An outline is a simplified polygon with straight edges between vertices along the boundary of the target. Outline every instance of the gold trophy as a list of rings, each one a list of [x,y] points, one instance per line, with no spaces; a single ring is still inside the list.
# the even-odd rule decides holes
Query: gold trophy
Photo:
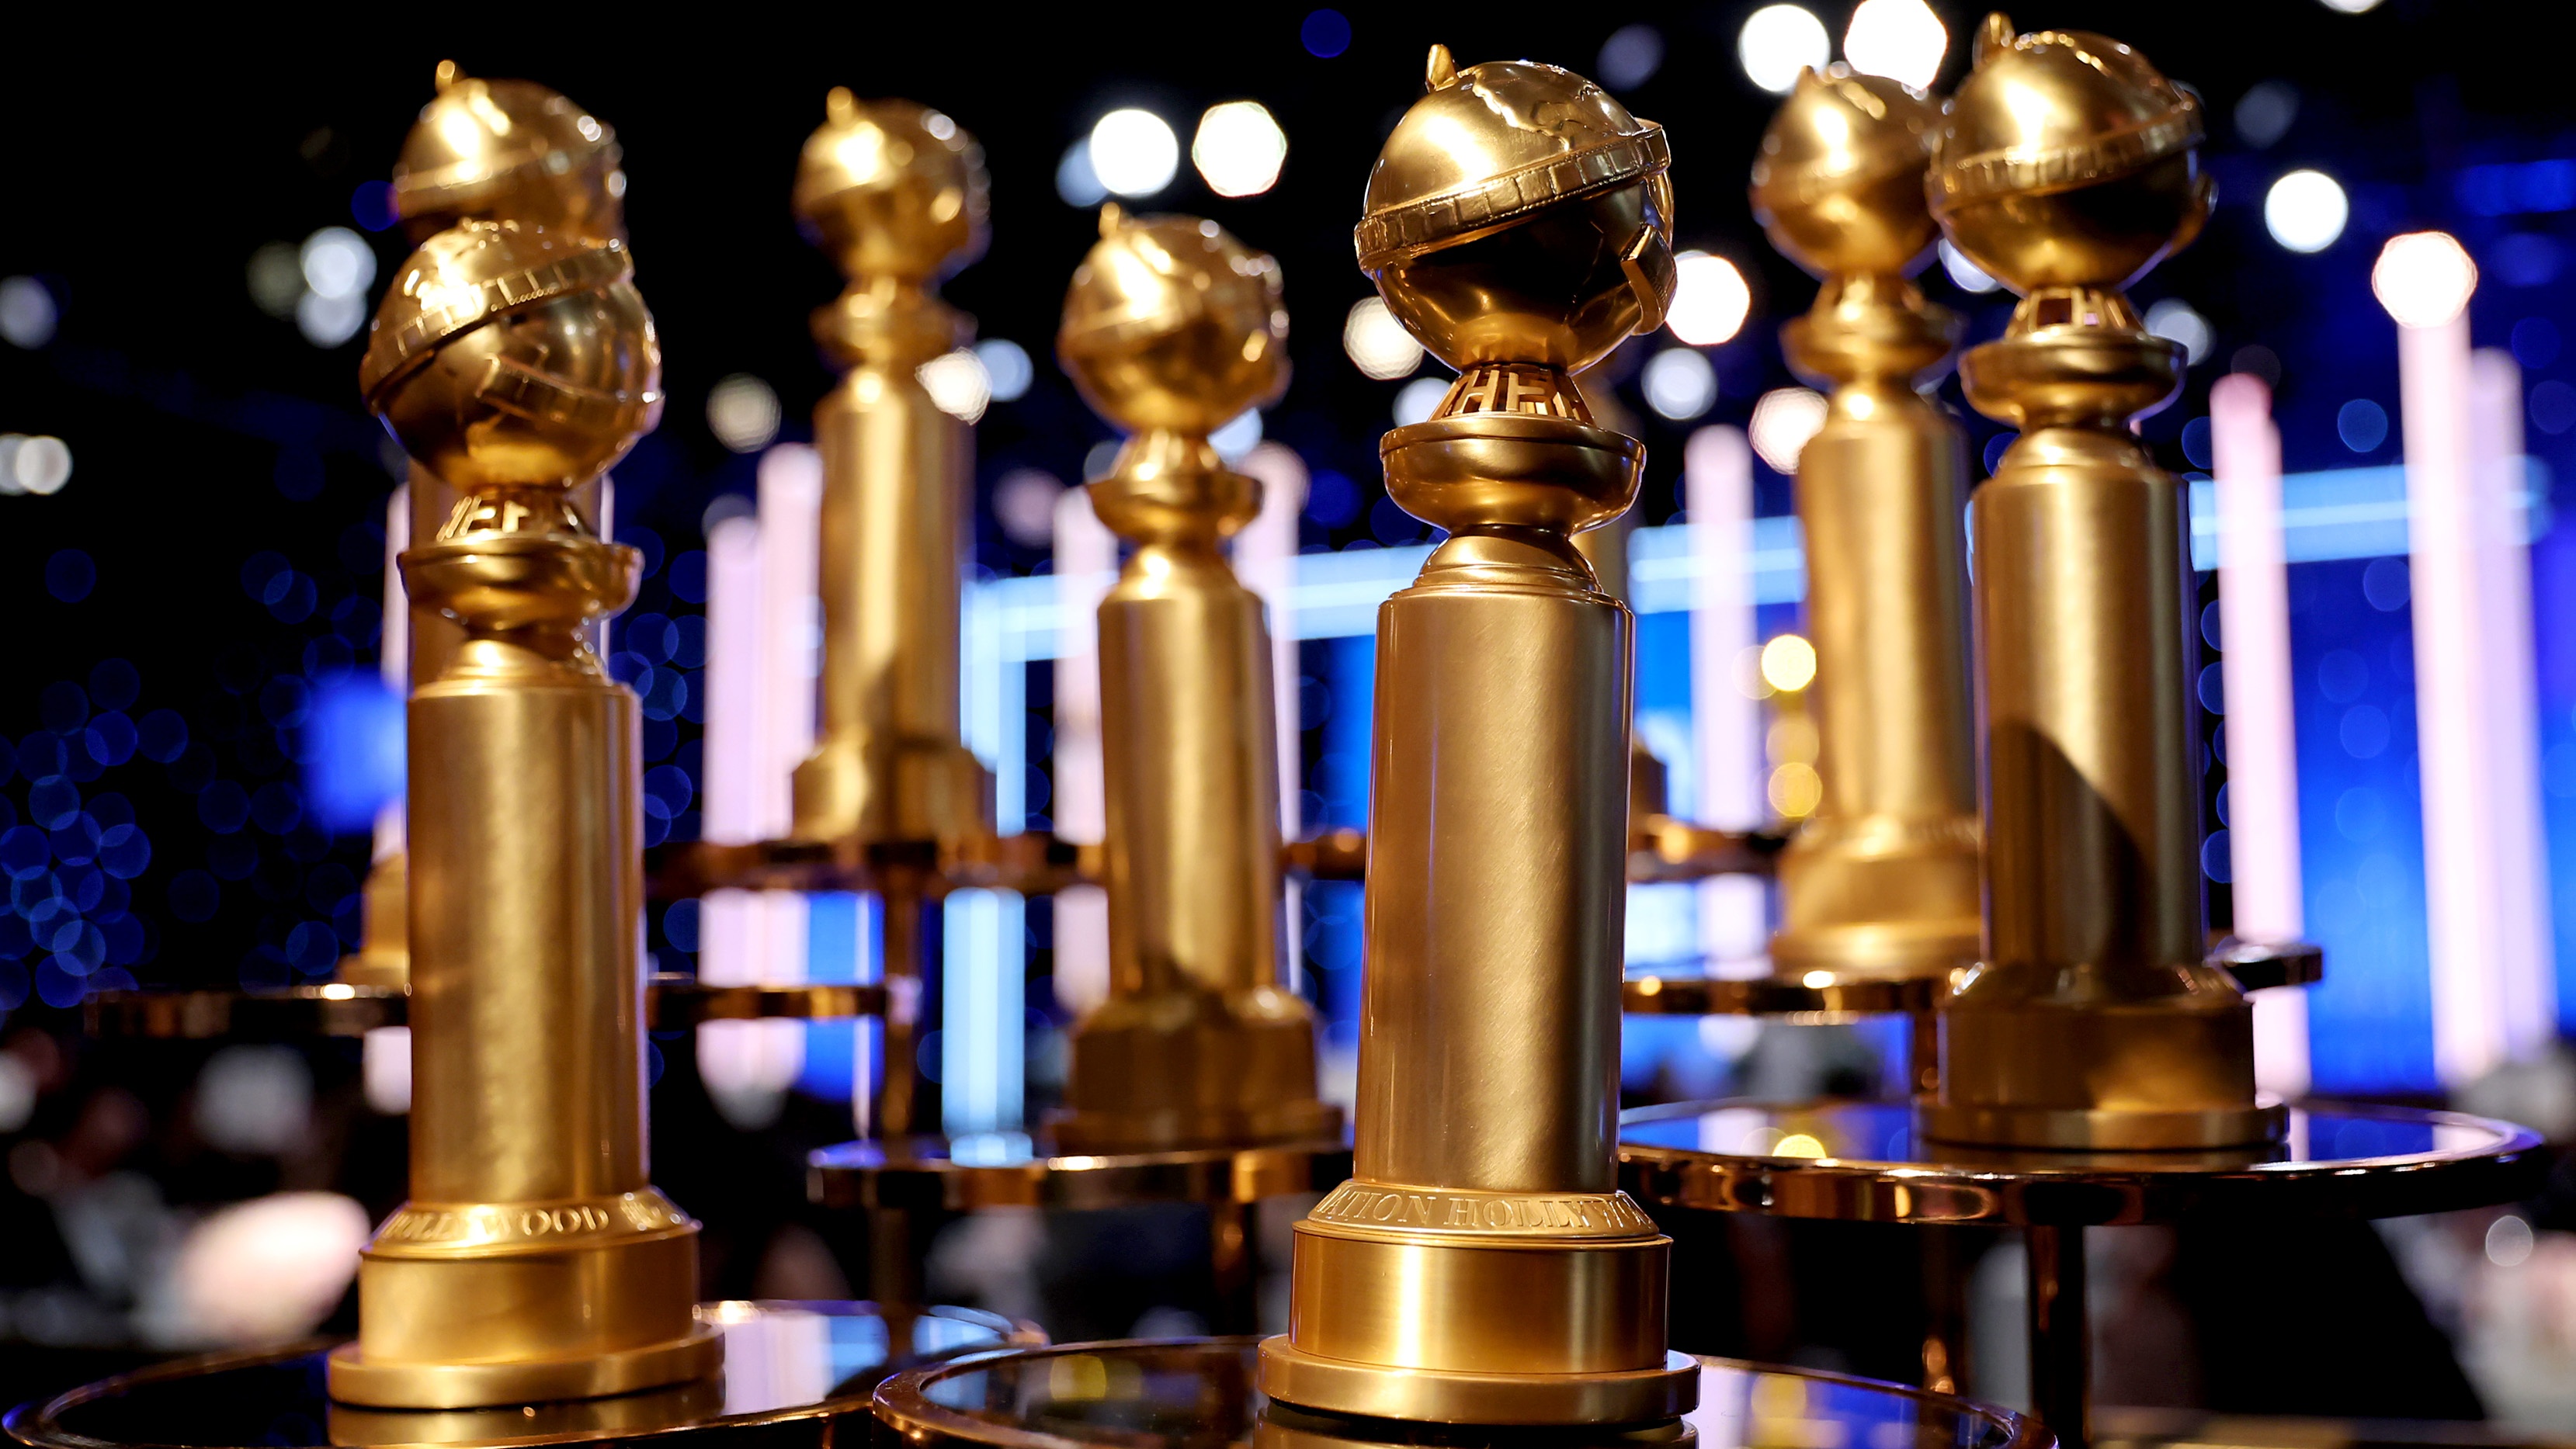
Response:
[[[827,119],[803,147],[793,201],[806,232],[851,279],[839,299],[815,313],[814,335],[846,373],[816,411],[816,437],[823,467],[819,580],[824,636],[819,742],[794,775],[794,836],[869,869],[882,906],[883,1074],[874,1102],[863,1102],[863,1131],[895,1145],[936,1125],[922,1121],[913,1066],[922,1027],[924,920],[948,885],[939,867],[961,843],[991,837],[991,780],[961,740],[959,682],[960,594],[971,483],[971,430],[936,405],[917,376],[921,366],[964,342],[970,322],[935,296],[933,283],[979,255],[985,243],[986,185],[979,146],[946,115],[900,100],[862,102],[841,87],[827,95]]]
[[[1392,498],[1451,536],[1381,610],[1355,1175],[1296,1226],[1290,1332],[1261,1345],[1262,1390],[1297,1408],[1382,1418],[1489,1424],[1628,1424],[1671,1418],[1696,1402],[1696,1364],[1665,1349],[1667,1240],[1616,1186],[1614,1162],[1633,618],[1597,586],[1571,535],[1612,521],[1633,503],[1644,455],[1637,441],[1595,426],[1571,379],[1633,333],[1659,326],[1674,281],[1664,134],[1575,74],[1523,61],[1456,69],[1446,48],[1432,48],[1427,93],[1399,121],[1374,167],[1356,240],[1361,264],[1396,317],[1460,376],[1430,421],[1389,432],[1380,445]]]
[[[1916,390],[1944,364],[1958,337],[1958,318],[1926,301],[1907,275],[1922,263],[1936,234],[1923,189],[1939,107],[1898,82],[1837,68],[1803,74],[1766,131],[1751,181],[1753,208],[1781,252],[1826,280],[1810,312],[1782,328],[1783,348],[1796,371],[1831,391],[1828,416],[1799,459],[1795,498],[1806,541],[1823,800],[1778,860],[1784,920],[1769,949],[1779,975],[1943,977],[1976,959],[1980,929],[1978,821],[1968,691],[1965,563],[1959,530],[1966,494],[1960,429]]]
[[[1954,246],[2021,295],[2005,338],[1966,353],[1961,377],[1970,402],[2021,433],[1972,504],[1981,722],[1987,764],[1985,957],[1943,1004],[1938,1094],[1923,1110],[1927,1134],[1948,1142],[2035,1149],[2217,1149],[2259,1146],[2279,1133],[2282,1110],[2255,1101],[2250,1003],[2228,972],[2205,962],[2199,865],[2197,748],[2190,729],[2188,572],[2182,483],[2156,468],[2128,424],[2172,399],[2183,375],[2182,348],[2147,332],[2121,288],[2199,232],[2213,193],[2193,150],[2204,134],[2200,105],[2127,46],[2081,31],[2016,34],[2000,14],[1980,29],[1973,66],[1939,126],[1930,189],[1933,210]]]
[[[1187,217],[1124,218],[1113,205],[1070,287],[1057,347],[1067,372],[1094,410],[1132,433],[1108,475],[1088,485],[1096,514],[1136,548],[1099,609],[1111,993],[1073,1029],[1065,1108],[1051,1124],[1058,1149],[1077,1154],[1153,1152],[1338,1137],[1339,1111],[1317,1099],[1312,1010],[1279,984],[1281,856],[1271,651],[1260,599],[1237,580],[1220,546],[1259,512],[1260,484],[1225,467],[1206,437],[1243,410],[1275,401],[1288,382],[1279,266],[1209,222]]]
[[[644,1127],[638,701],[603,673],[584,626],[630,601],[641,564],[635,550],[601,541],[567,500],[652,428],[660,410],[658,345],[623,243],[511,223],[466,222],[432,237],[401,267],[372,328],[360,380],[367,401],[421,467],[456,489],[456,506],[401,558],[410,598],[460,626],[458,647],[409,705],[411,1014],[414,1070],[410,1200],[380,1228],[360,1263],[360,1338],[330,1356],[329,1387],[336,1400],[383,1408],[446,1409],[618,1394],[707,1376],[722,1356],[717,1332],[694,1321],[697,1226],[649,1184]]]
[[[415,245],[464,220],[515,220],[559,235],[623,241],[625,178],[614,130],[558,92],[530,82],[466,77],[452,60],[436,69],[436,93],[408,134],[392,173],[395,212]],[[336,979],[350,986],[400,988],[408,979],[405,854],[396,851],[379,860],[370,872],[363,893],[361,950],[341,962]],[[423,605],[410,609],[410,682],[415,687],[436,680],[463,634],[454,621]],[[455,492],[417,464],[408,478],[411,538],[433,538],[456,501]],[[573,505],[587,520],[598,521],[598,479],[583,479]]]

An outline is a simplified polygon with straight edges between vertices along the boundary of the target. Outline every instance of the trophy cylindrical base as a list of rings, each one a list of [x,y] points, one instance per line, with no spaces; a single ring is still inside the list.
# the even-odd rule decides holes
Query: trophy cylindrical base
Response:
[[[1665,1351],[1665,1305],[1670,1243],[1623,1195],[1442,1193],[1353,1182],[1329,1197],[1295,1231],[1290,1333],[1263,1345],[1263,1392],[1303,1408],[1339,1414],[1452,1423],[1617,1424],[1667,1418],[1690,1407],[1696,1382],[1684,1359]]]
[[[1338,1138],[1342,1129],[1339,1109],[1316,1098],[1313,1020],[1301,999],[1266,985],[1233,993],[1184,989],[1113,996],[1075,1026],[1072,1035],[1066,1109],[1051,1118],[1051,1131],[1060,1151],[1104,1155]]]
[[[568,1204],[405,1205],[362,1256],[359,1275],[360,1338],[331,1355],[328,1388],[334,1400],[388,1409],[456,1409],[623,1394],[688,1381],[712,1372],[721,1361],[721,1337],[694,1319],[697,1227],[650,1192]]]
[[[2259,1100],[2254,1087],[2251,1007],[2222,972],[2198,964],[2114,982],[2082,971],[2044,976],[2030,967],[1992,969],[1969,981],[1941,1012],[1939,1090],[1920,1107],[1921,1130],[1934,1140],[1994,1147],[2086,1151],[2159,1151],[2255,1146],[2278,1140],[2286,1123],[2281,1107]],[[2189,989],[2173,996],[2037,1004],[2013,1001],[2011,988],[2062,982],[2069,977],[2107,998],[2111,987],[2182,984]],[[1978,999],[1989,994],[2006,998],[1988,1006]]]

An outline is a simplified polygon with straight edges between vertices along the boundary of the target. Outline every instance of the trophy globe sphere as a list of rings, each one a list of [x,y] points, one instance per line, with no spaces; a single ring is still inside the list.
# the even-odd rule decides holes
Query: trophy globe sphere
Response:
[[[2212,202],[2212,184],[2195,157],[2206,128],[2200,104],[2127,45],[2085,32],[2047,31],[2015,35],[2006,16],[1990,15],[1978,37],[1973,69],[1955,93],[1936,133],[1930,191],[1932,209],[1955,246],[1983,268],[2024,295],[2041,288],[2121,288],[2197,235]]]
[[[1102,235],[1073,274],[1058,339],[1058,358],[1094,410],[1131,432],[1165,431],[1204,436],[1247,410],[1277,400],[1289,379],[1282,274],[1276,260],[1241,243],[1214,222],[1183,216],[1126,217],[1110,206],[1102,211]]]
[[[908,284],[937,280],[972,262],[986,246],[987,182],[980,145],[947,115],[903,100],[858,101],[847,88],[835,88],[827,97],[828,120],[805,142],[792,199],[804,233],[851,277],[889,277]]]
[[[1399,120],[1371,171],[1355,240],[1360,262],[1391,311],[1426,348],[1455,369],[1494,363],[1540,364],[1573,372],[1591,366],[1632,333],[1659,327],[1674,280],[1669,152],[1661,126],[1638,119],[1593,83],[1561,68],[1525,61],[1496,61],[1457,70],[1445,47],[1432,48],[1427,91]]]
[[[466,222],[429,238],[402,265],[371,326],[360,381],[366,402],[414,459],[462,492],[579,486],[606,470],[659,420],[659,349],[652,319],[633,283],[631,258],[622,242],[554,233],[513,222]]]
[[[1805,69],[1766,130],[1752,171],[1750,194],[1755,214],[1778,249],[1814,274],[1904,275],[1920,265],[1937,234],[1924,187],[1939,110],[1926,96],[1891,78],[1859,74],[1838,63],[1822,73]]]
[[[421,111],[392,171],[395,211],[415,245],[465,219],[509,219],[543,227],[551,232],[606,240],[624,238],[622,153],[611,128],[561,94],[533,82],[465,77],[451,61],[438,67],[438,93]]]

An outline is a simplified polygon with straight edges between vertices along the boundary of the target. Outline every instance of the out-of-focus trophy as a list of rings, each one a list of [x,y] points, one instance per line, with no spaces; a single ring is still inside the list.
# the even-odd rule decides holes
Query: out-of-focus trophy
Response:
[[[694,1319],[697,1225],[650,1186],[644,1136],[638,701],[604,673],[582,629],[631,600],[641,557],[598,538],[566,499],[649,431],[660,411],[658,345],[622,243],[513,223],[467,222],[431,237],[402,267],[371,332],[361,380],[367,400],[417,461],[458,491],[455,508],[401,559],[410,596],[461,627],[457,649],[410,703],[410,928],[414,1082],[410,1201],[378,1230],[360,1265],[360,1339],[332,1356],[331,1392],[344,1402],[439,1410],[622,1393],[703,1377],[721,1361],[721,1339]]]
[[[1102,237],[1073,277],[1058,343],[1067,371],[1094,410],[1132,432],[1108,474],[1088,485],[1095,513],[1136,548],[1098,610],[1111,967],[1109,996],[1073,1028],[1065,1109],[1051,1125],[1056,1146],[1071,1154],[1132,1153],[1338,1138],[1339,1111],[1317,1100],[1313,1011],[1279,984],[1281,858],[1271,648],[1259,598],[1235,578],[1220,546],[1259,512],[1260,484],[1222,464],[1207,435],[1248,408],[1274,402],[1287,385],[1286,329],[1278,265],[1209,222],[1189,217],[1123,218],[1113,206],[1102,213]]]
[[[2147,331],[2121,289],[2200,231],[2213,193],[2194,151],[2204,132],[2199,104],[2127,47],[2073,31],[2016,34],[1999,15],[1979,32],[1975,60],[1936,133],[1932,209],[1955,246],[2022,296],[2004,338],[1966,353],[1961,378],[1973,405],[2021,432],[1971,506],[1985,770],[1986,928],[1984,960],[1944,1004],[1938,1096],[1924,1107],[1925,1130],[1942,1140],[2025,1148],[2158,1149],[2244,1147],[2279,1135],[2282,1109],[2255,1101],[2250,1003],[2228,972],[2206,962],[2199,865],[2199,774],[2190,695],[2189,572],[2181,483],[2156,467],[2129,422],[2171,400],[2182,382],[2182,348]]]
[[[1371,174],[1356,250],[1392,313],[1460,376],[1429,421],[1391,431],[1381,445],[1391,497],[1451,536],[1380,613],[1355,1175],[1296,1226],[1290,1332],[1263,1344],[1262,1387],[1272,1398],[1312,1411],[1458,1423],[1641,1423],[1679,1415],[1696,1400],[1696,1365],[1665,1350],[1666,1240],[1615,1185],[1614,1147],[1633,623],[1626,606],[1602,594],[1571,535],[1612,521],[1633,503],[1644,455],[1637,441],[1595,426],[1571,378],[1634,332],[1659,325],[1674,281],[1665,135],[1577,75],[1524,61],[1457,67],[1435,46],[1425,94],[1397,124]]]
[[[1923,195],[1937,106],[1897,81],[1834,70],[1803,73],[1766,132],[1753,172],[1752,202],[1776,247],[1826,280],[1811,310],[1782,329],[1790,365],[1830,391],[1828,416],[1799,459],[1795,493],[1808,561],[1808,631],[1815,650],[1822,801],[1779,859],[1784,923],[1769,947],[1777,973],[1943,977],[1975,960],[1979,938],[1978,824],[1970,725],[1962,511],[1966,499],[1959,428],[1916,390],[1945,363],[1958,333],[1958,318],[1926,301],[1907,275],[1925,260],[1936,232]]]

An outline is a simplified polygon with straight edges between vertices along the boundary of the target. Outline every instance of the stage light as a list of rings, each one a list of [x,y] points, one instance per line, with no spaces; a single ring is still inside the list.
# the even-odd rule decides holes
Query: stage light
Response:
[[[1263,427],[1260,413],[1254,409],[1248,409],[1208,435],[1209,444],[1229,466],[1238,463],[1263,441]]]
[[[1665,419],[1685,422],[1703,415],[1713,406],[1719,391],[1713,367],[1702,353],[1687,347],[1666,349],[1649,360],[1641,372],[1641,388],[1650,407]]]
[[[1810,389],[1793,387],[1768,391],[1757,402],[1747,428],[1754,451],[1778,474],[1793,475],[1804,447],[1822,426],[1828,410],[1824,396]]]
[[[1286,136],[1270,112],[1256,101],[1242,100],[1219,104],[1204,112],[1191,145],[1191,159],[1208,185],[1219,196],[1237,198],[1257,195],[1270,189],[1280,174],[1287,148]]]
[[[2329,247],[2341,236],[2349,216],[2349,201],[2342,187],[2332,177],[2310,168],[2289,172],[2274,182],[2264,198],[2264,216],[2267,229],[2278,244],[2295,253],[2316,253]]]
[[[985,368],[993,402],[1010,402],[1024,396],[1034,380],[1034,367],[1028,353],[1017,344],[1006,339],[992,338],[977,343],[973,351]]]
[[[72,452],[60,438],[44,435],[28,436],[0,434],[0,494],[50,495],[59,491],[68,482],[73,470]]]
[[[1086,209],[1097,205],[1107,197],[1107,189],[1101,182],[1091,161],[1089,138],[1079,138],[1067,148],[1058,165],[1055,182],[1060,198],[1071,206]]]
[[[1410,375],[1419,365],[1425,350],[1392,314],[1381,298],[1371,294],[1353,305],[1346,317],[1343,340],[1346,355],[1368,378],[1390,380]]]
[[[1895,79],[1918,90],[1928,90],[1937,76],[1946,53],[1948,38],[1945,27],[1924,0],[1863,0],[1854,10],[1843,43],[1844,55],[1854,71]]]
[[[1135,199],[1150,196],[1169,186],[1178,168],[1179,144],[1171,125],[1152,112],[1136,108],[1121,108],[1101,117],[1090,134],[1088,152],[1090,167],[1106,191]]]
[[[50,291],[36,278],[21,275],[0,281],[0,336],[19,348],[32,350],[46,345],[53,337],[58,321],[58,310]]]
[[[2182,300],[2169,298],[2157,302],[2148,308],[2144,319],[2148,332],[2181,345],[2185,350],[2187,364],[2197,365],[2209,354],[2215,336],[2208,321]]]
[[[916,375],[937,407],[962,421],[973,423],[981,418],[992,398],[991,383],[982,362],[972,350],[957,349],[923,364]]]
[[[1716,346],[1731,340],[1744,325],[1751,303],[1749,289],[1741,272],[1726,258],[1696,251],[1686,251],[1676,259],[1677,280],[1666,323],[1676,338],[1694,346]]]
[[[362,238],[348,228],[333,226],[317,230],[304,241],[298,253],[299,269],[307,287],[317,295],[335,299],[362,294],[373,281],[377,270],[375,255]]]
[[[2477,285],[2477,268],[2458,241],[2445,232],[2430,231],[2404,234],[2391,239],[2383,249],[2372,271],[2372,290],[2382,305],[2400,325],[2410,327],[2438,327],[2456,318],[2466,306]]]
[[[2338,13],[2350,15],[2363,14],[2376,8],[2383,0],[2321,0],[2325,7]]]
[[[724,446],[734,453],[754,453],[767,446],[777,435],[781,418],[780,403],[773,389],[758,377],[738,373],[723,378],[710,391],[705,411],[710,430]]]
[[[1747,76],[1759,89],[1783,95],[1793,87],[1802,68],[1822,69],[1830,60],[1831,40],[1824,26],[1813,13],[1795,4],[1771,4],[1753,12],[1739,32],[1738,55]]]
[[[1435,376],[1416,378],[1400,390],[1394,401],[1392,415],[1396,426],[1408,426],[1429,420],[1451,386],[1451,380]]]
[[[296,302],[294,312],[299,331],[313,345],[326,349],[339,346],[353,338],[365,324],[368,310],[363,296],[355,292],[334,296],[308,290]]]
[[[1785,693],[1805,690],[1813,681],[1816,664],[1814,648],[1803,636],[1783,632],[1762,645],[1760,660],[1762,678],[1772,691]]]
[[[1602,85],[1614,91],[1624,91],[1642,85],[1658,71],[1664,59],[1665,47],[1661,34],[1652,25],[1633,23],[1617,29],[1604,41],[1596,60],[1596,73]]]
[[[1995,291],[2001,284],[1987,273],[1945,238],[1938,243],[1938,253],[1944,271],[1955,285],[1970,293],[1981,294]]]

